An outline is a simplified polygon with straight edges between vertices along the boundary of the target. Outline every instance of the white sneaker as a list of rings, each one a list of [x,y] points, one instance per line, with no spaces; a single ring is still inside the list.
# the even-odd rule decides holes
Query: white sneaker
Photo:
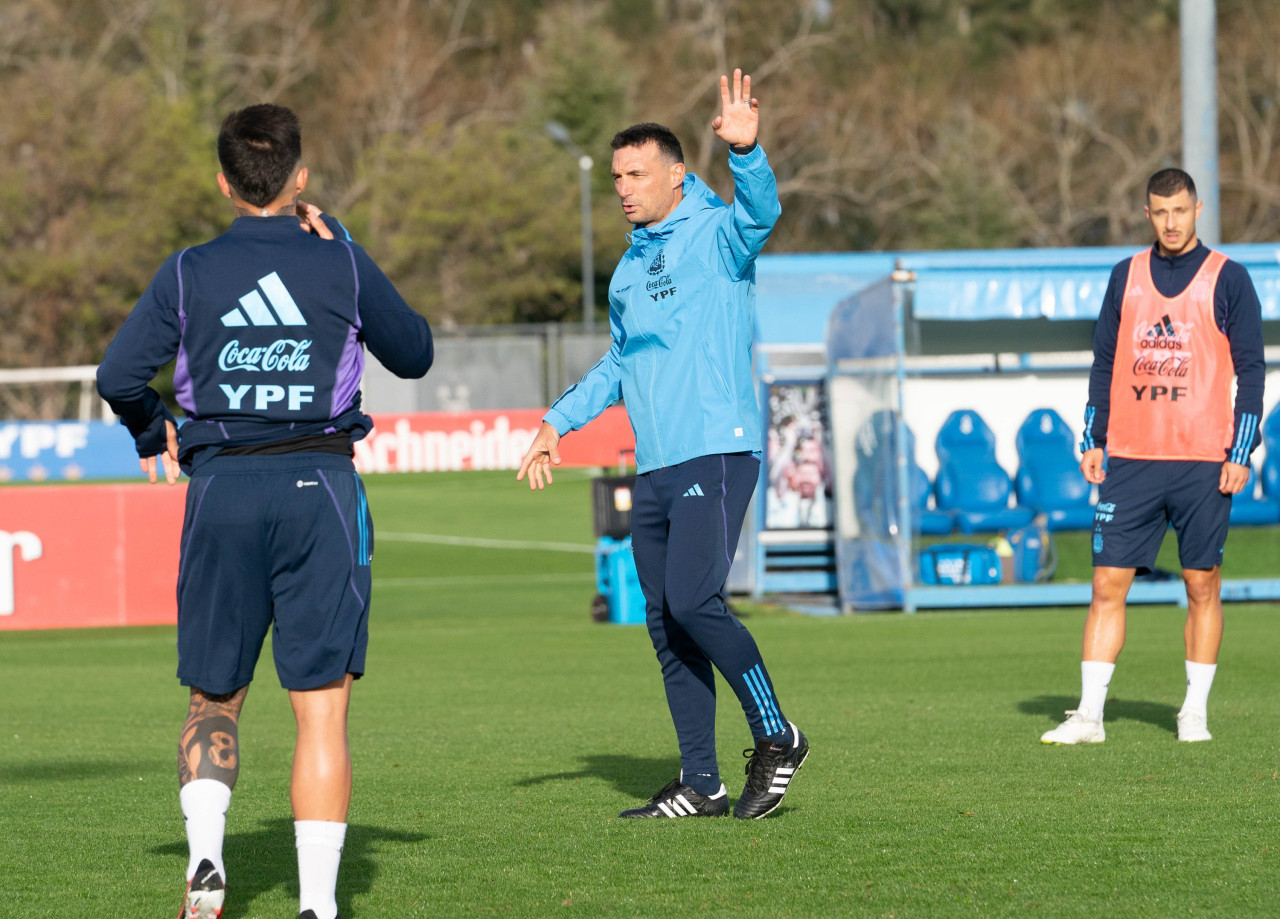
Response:
[[[1198,742],[1211,740],[1212,736],[1207,728],[1207,714],[1195,712],[1180,712],[1177,716],[1178,740],[1185,742]]]
[[[1068,719],[1057,727],[1043,734],[1040,741],[1046,744],[1065,744],[1100,743],[1105,741],[1105,730],[1101,721],[1093,718],[1087,709],[1082,708],[1077,710],[1067,710]]]
[[[209,859],[202,859],[193,878],[188,882],[182,910],[177,919],[218,919],[222,915],[225,892],[225,886],[223,880]]]

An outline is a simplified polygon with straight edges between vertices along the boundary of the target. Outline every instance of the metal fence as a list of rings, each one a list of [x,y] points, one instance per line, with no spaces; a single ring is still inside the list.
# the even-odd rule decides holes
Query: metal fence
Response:
[[[546,407],[597,361],[609,347],[608,334],[588,336],[573,326],[552,324],[522,326],[476,327],[435,333],[435,361],[432,370],[422,380],[401,380],[372,359],[367,361],[362,387],[365,412],[462,411]]]
[[[595,363],[609,349],[609,333],[586,335],[579,324],[545,324],[433,329],[436,355],[433,369],[421,380],[400,380],[385,369],[369,355],[362,387],[364,411],[374,413],[544,408]],[[93,365],[73,367],[0,370],[0,420],[42,420],[111,418],[110,410],[96,395]]]

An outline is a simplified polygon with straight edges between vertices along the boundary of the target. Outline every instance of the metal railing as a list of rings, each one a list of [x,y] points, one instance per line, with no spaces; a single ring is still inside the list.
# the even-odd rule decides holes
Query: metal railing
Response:
[[[422,380],[399,380],[369,356],[362,385],[365,412],[464,411],[546,407],[605,353],[610,345],[607,331],[587,334],[580,323],[543,323],[526,325],[480,326],[434,330],[437,357],[432,371]],[[96,392],[95,365],[69,367],[0,369],[0,421],[113,420],[114,415]]]

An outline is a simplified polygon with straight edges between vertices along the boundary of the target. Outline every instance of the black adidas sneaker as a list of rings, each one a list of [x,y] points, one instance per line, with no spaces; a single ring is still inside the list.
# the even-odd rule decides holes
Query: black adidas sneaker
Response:
[[[649,804],[622,812],[619,816],[623,818],[669,818],[692,817],[716,817],[726,815],[729,809],[727,792],[723,784],[715,795],[705,797],[677,779],[672,781],[651,798]]]
[[[748,759],[745,770],[747,778],[744,790],[734,807],[733,816],[740,819],[756,819],[766,816],[779,806],[790,787],[790,783],[805,761],[809,752],[809,743],[801,731],[792,723],[788,722],[794,736],[792,745],[777,745],[765,738],[758,740],[755,748],[742,751]]]

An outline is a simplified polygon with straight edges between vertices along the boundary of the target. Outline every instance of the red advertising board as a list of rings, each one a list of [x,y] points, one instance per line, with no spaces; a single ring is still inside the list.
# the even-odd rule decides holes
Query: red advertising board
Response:
[[[186,485],[86,485],[0,488],[0,630],[157,624],[176,624],[176,580]]]
[[[0,488],[0,630],[163,624],[176,624],[176,584],[186,482],[174,487],[143,484],[12,487]],[[356,464],[361,473],[516,468],[541,423],[542,410],[374,415],[376,427],[369,437],[356,444]],[[559,443],[564,466],[615,466],[622,455],[631,460],[634,442],[626,412],[615,405],[581,431],[569,434]]]
[[[521,459],[539,429],[544,410],[526,410],[381,414],[372,415],[376,426],[369,436],[355,444],[355,464],[361,473],[440,471],[455,471],[473,469],[518,469]],[[584,428],[566,435],[559,444],[563,466],[616,466],[624,452],[629,463],[633,460],[634,438],[624,407],[612,406]]]

